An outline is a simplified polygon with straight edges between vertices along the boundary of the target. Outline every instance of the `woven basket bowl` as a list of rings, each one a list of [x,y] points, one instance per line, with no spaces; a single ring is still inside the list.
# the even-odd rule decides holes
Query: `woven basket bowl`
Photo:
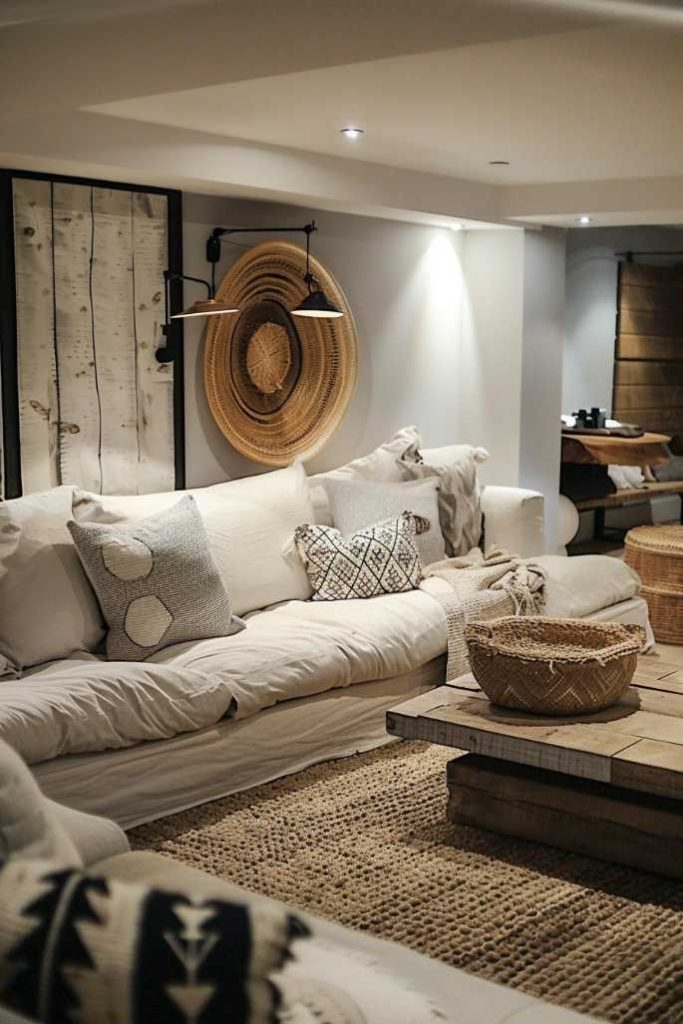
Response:
[[[616,703],[628,687],[633,677],[645,635],[641,626],[616,623],[595,623],[574,619],[553,619],[542,617],[505,617],[493,621],[467,624],[465,634],[471,668],[477,681],[492,703],[539,714],[554,715],[572,715],[593,712]]]
[[[643,583],[642,596],[646,600],[653,632],[657,640],[675,644],[683,644],[683,526],[668,525],[642,526],[630,530],[625,540],[625,560],[640,577]]]

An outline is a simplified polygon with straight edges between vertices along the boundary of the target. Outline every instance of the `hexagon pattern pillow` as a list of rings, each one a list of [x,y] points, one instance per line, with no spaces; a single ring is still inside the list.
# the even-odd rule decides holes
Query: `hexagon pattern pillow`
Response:
[[[231,603],[210,550],[202,519],[193,497],[186,496],[170,509],[134,523],[110,524],[69,522],[68,526],[84,567],[99,601],[109,631],[107,635],[107,654],[110,660],[141,661],[171,644],[232,634],[244,628],[244,623],[232,614]]]

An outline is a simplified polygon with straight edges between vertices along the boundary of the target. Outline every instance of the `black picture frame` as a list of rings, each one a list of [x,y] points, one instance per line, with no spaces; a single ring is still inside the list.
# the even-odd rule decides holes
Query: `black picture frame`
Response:
[[[168,223],[168,268],[171,273],[183,274],[182,203],[182,192],[171,189],[82,177],[0,168],[0,370],[2,382],[1,397],[4,464],[4,498],[18,497],[22,495],[17,340],[16,283],[14,250],[13,179],[29,179],[162,195],[167,199]],[[176,489],[184,489],[186,480],[184,366],[183,321],[174,321],[178,344],[175,349],[173,395],[174,470]],[[170,289],[170,309],[172,313],[183,309],[182,281],[172,281]]]

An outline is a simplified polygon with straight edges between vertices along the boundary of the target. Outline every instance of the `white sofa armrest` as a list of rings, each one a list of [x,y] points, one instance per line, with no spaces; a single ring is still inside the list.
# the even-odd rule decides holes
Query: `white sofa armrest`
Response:
[[[521,488],[500,486],[486,486],[483,491],[481,501],[484,518],[484,549],[500,548],[523,557],[529,557],[544,553],[545,547],[544,522],[544,499],[541,493]]]

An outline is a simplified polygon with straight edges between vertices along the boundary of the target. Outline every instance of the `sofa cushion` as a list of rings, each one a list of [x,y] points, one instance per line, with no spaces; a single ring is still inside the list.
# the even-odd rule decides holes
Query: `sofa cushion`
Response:
[[[544,614],[554,617],[582,618],[636,596],[640,590],[640,580],[636,573],[620,559],[602,555],[590,555],[571,557],[556,555],[543,555],[533,558],[534,563],[541,565],[546,572],[545,601]]]
[[[46,858],[64,866],[79,866],[82,862],[78,852],[56,810],[56,806],[43,796],[31,772],[18,755],[4,742],[0,739],[0,858]]]
[[[400,429],[389,441],[381,445],[368,455],[355,459],[341,467],[309,477],[310,491],[316,517],[310,521],[326,525],[334,525],[324,484],[329,480],[368,480],[376,482],[400,482],[405,479],[396,463],[406,451],[417,448],[421,442],[420,433],[415,425]]]
[[[6,861],[0,868],[0,1001],[14,1010],[44,1021],[84,1020],[91,1024],[148,1024],[153,1021],[222,1020],[242,1024],[273,1024],[278,998],[269,976],[284,964],[293,938],[308,932],[300,920],[283,907],[217,898],[204,900],[190,888],[171,891],[65,870],[50,861]]]
[[[184,641],[231,635],[245,627],[232,613],[230,600],[209,547],[201,516],[192,495],[186,495],[168,510],[135,522],[119,524],[69,522],[69,529],[99,601],[109,628],[106,643],[108,657],[113,660],[142,661],[164,647]]]
[[[312,583],[314,601],[335,601],[359,598],[363,599],[413,590],[418,586],[422,576],[420,559],[416,544],[416,534],[429,528],[429,522],[406,511],[397,518],[383,521],[344,538],[336,528],[319,525],[300,526],[295,533],[295,541]]]
[[[429,529],[417,536],[416,541],[422,564],[427,565],[445,558],[445,547],[439,519],[438,495],[439,483],[437,478],[432,478],[400,483],[328,479],[324,485],[329,498],[333,524],[345,537],[359,530],[400,515],[406,510],[429,521]]]
[[[309,598],[312,592],[305,571],[298,558],[289,558],[283,553],[297,526],[315,520],[304,467],[297,464],[289,468],[251,477],[187,491],[133,496],[100,496],[77,490],[74,499],[74,518],[80,522],[101,522],[116,523],[138,520],[168,509],[185,493],[193,496],[203,520],[212,553],[237,616],[284,600]]]
[[[411,450],[402,455],[399,465],[404,477],[408,479],[437,478],[439,482],[439,512],[441,529],[445,542],[446,556],[451,557],[465,555],[480,542],[482,530],[481,500],[476,467],[477,463],[489,456],[484,449],[472,449],[468,451],[469,446],[448,446],[441,449],[432,449],[429,461],[423,452]]]
[[[82,568],[66,525],[72,517],[71,511],[73,488],[64,486],[0,503],[0,671],[19,671],[25,667],[67,656],[76,650],[94,650],[104,637],[104,626],[95,596]]]

